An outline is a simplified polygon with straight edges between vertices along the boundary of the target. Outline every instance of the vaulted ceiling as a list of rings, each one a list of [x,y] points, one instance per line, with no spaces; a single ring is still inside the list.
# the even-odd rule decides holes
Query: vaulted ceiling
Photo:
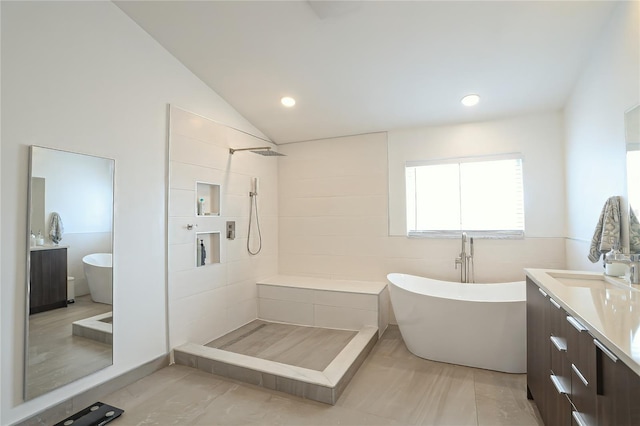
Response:
[[[180,61],[272,140],[281,143],[421,126],[468,122],[562,108],[582,67],[616,4],[610,1],[345,1],[151,1],[116,1],[119,7]],[[473,108],[461,106],[460,99],[469,92],[481,95],[481,102]],[[297,102],[293,108],[285,108],[279,103],[282,96],[293,96]]]

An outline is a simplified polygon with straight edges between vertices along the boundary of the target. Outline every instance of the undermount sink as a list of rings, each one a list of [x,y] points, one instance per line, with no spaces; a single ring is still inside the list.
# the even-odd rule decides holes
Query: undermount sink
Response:
[[[629,284],[622,278],[611,277],[601,274],[602,275],[595,274],[563,272],[550,272],[547,274],[562,284],[569,287],[578,287],[598,289],[608,289],[625,290],[640,291],[640,290]]]

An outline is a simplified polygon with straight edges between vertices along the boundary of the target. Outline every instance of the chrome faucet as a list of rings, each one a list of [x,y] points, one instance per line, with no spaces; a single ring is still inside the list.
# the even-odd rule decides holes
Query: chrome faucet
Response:
[[[461,243],[461,251],[459,255],[455,260],[455,269],[458,269],[458,265],[462,266],[461,267],[460,275],[460,282],[465,283],[474,282],[474,270],[473,261],[474,249],[473,238],[470,238],[469,242],[470,246],[470,253],[468,256],[466,250],[467,236],[467,232],[462,232]]]
[[[620,263],[625,264],[629,266],[629,284],[640,284],[640,254],[630,254],[628,258],[622,259],[609,260],[605,260],[605,263]]]

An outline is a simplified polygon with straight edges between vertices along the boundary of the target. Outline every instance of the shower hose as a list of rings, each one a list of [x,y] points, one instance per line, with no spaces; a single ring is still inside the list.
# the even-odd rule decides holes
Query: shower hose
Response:
[[[249,221],[247,241],[247,249],[250,255],[256,255],[261,252],[262,246],[262,240],[259,219],[257,199],[257,193],[250,192],[250,204]],[[255,252],[251,250],[250,241],[251,241],[252,213],[255,207],[256,226],[258,234],[258,247]]]

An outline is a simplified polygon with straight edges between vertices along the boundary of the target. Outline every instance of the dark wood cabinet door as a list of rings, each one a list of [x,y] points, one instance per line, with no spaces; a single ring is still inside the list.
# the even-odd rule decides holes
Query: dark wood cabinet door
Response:
[[[599,347],[596,351],[597,371],[597,409],[598,425],[607,426],[635,426],[640,425],[640,377],[619,359],[615,362]]]
[[[527,380],[528,396],[536,402],[545,424],[550,424],[548,407],[551,397],[555,391],[550,380],[550,352],[549,299],[531,279],[527,278],[527,354]]]
[[[42,250],[35,250],[31,252],[30,289],[30,306],[29,313],[32,314],[48,310],[67,306],[67,251],[65,247],[60,249]]]

